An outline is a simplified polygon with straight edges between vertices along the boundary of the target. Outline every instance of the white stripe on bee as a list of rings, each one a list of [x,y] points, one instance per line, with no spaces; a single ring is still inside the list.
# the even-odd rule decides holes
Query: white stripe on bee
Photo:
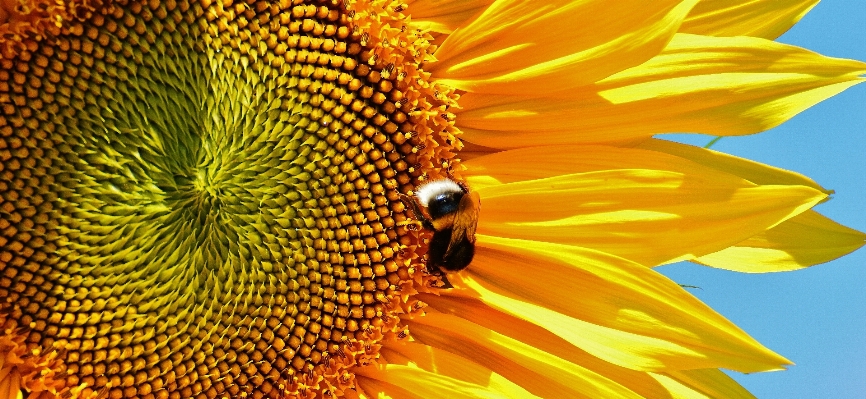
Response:
[[[449,179],[440,179],[442,180],[437,180],[426,183],[419,187],[416,192],[416,196],[423,207],[428,207],[430,201],[440,194],[453,192],[458,193],[462,193],[464,192],[460,185]]]

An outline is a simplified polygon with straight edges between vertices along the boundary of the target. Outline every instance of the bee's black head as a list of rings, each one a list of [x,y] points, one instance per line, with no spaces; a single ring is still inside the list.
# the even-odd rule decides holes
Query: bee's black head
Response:
[[[465,194],[462,190],[456,192],[452,191],[444,192],[435,195],[428,203],[428,210],[430,217],[434,220],[438,219],[446,215],[457,212],[460,201]]]
[[[436,220],[444,216],[457,212],[461,200],[466,193],[464,189],[455,182],[449,179],[443,179],[425,183],[418,190],[416,194],[421,205],[426,208],[432,220]]]

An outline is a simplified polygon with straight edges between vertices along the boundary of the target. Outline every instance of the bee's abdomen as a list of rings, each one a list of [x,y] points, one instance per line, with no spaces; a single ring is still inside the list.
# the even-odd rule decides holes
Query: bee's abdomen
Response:
[[[434,234],[429,244],[428,261],[434,268],[443,269],[447,271],[458,271],[467,267],[471,262],[474,256],[474,245],[467,242],[467,239],[451,244],[453,229],[445,229]],[[450,243],[453,251],[449,254],[446,254]]]

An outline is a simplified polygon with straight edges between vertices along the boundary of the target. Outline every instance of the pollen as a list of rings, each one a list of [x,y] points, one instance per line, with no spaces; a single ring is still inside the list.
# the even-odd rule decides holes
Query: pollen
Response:
[[[48,29],[28,31],[24,47],[4,47],[0,65],[0,302],[0,326],[9,344],[0,347],[0,359],[27,352],[42,365],[20,376],[25,391],[52,390],[62,397],[219,398],[331,397],[352,386],[350,366],[376,360],[377,342],[387,335],[406,337],[398,314],[414,311],[413,287],[428,281],[416,273],[418,234],[406,227],[407,211],[400,198],[426,180],[438,177],[451,158],[456,133],[447,111],[457,96],[429,82],[421,67],[432,51],[428,34],[407,29],[391,2],[284,1],[205,1],[120,2],[100,8],[70,4]],[[5,21],[36,24],[20,9]]]

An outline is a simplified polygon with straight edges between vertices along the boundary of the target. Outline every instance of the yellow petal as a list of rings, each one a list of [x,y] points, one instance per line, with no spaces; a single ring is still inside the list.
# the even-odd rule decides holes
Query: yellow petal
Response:
[[[366,392],[361,388],[360,383],[355,384],[354,390],[348,390],[344,391],[343,396],[346,399],[392,399],[392,396],[388,395],[383,391],[380,391],[380,396],[372,395]]]
[[[455,288],[443,294],[475,297],[492,307],[538,325],[591,354],[614,364],[640,371],[658,371],[721,367],[744,372],[775,370],[790,362],[761,345],[741,330],[668,279],[652,270],[620,258],[578,247],[479,235],[478,248],[472,266],[459,274],[448,275]]]
[[[791,171],[708,149],[659,139],[650,139],[642,142],[635,147],[650,150],[654,152],[665,153],[684,159],[727,173],[732,174],[759,185],[798,185],[810,187],[828,194],[833,194],[832,190],[824,188],[807,176]]]
[[[686,132],[728,136],[756,133],[776,126],[809,107],[862,81],[858,76],[866,72],[866,64],[856,61],[830,58],[795,47],[762,39],[743,37],[723,38],[678,34],[662,53],[642,65],[621,72],[594,85],[576,89],[568,95],[498,96],[468,93],[461,98],[456,124],[464,131],[464,139],[478,145],[500,148],[587,143],[620,142],[645,138],[657,133]]]
[[[795,270],[830,261],[849,253],[863,246],[866,241],[866,234],[843,226],[813,211],[807,211],[729,248],[711,254],[698,257],[695,262],[718,268],[750,273],[777,272]]]
[[[664,170],[700,175],[715,173],[709,169],[689,160],[658,151],[598,145],[561,145],[523,148],[503,151],[475,158],[464,163],[466,170],[463,175],[473,189],[478,190],[485,187],[580,173],[628,169]],[[716,172],[716,177],[730,180],[735,178]]]
[[[789,29],[821,0],[790,0],[778,1],[756,0],[702,0],[693,9],[680,28],[680,32],[714,36],[748,36],[775,39]]]
[[[617,169],[642,169],[665,170],[696,174],[720,172],[738,177],[759,185],[797,185],[806,186],[830,194],[832,190],[825,189],[811,179],[799,173],[767,165],[704,148],[658,139],[646,139],[631,148],[597,145],[566,145],[550,147],[534,147],[495,152],[479,151],[472,161],[464,163],[468,170],[463,174],[470,179],[474,188],[485,186],[484,179],[497,184],[544,178],[567,174]],[[487,155],[482,159],[473,161],[483,155]]]
[[[473,322],[498,333],[509,337],[591,371],[598,375],[604,376],[644,398],[659,398],[670,396],[667,390],[647,373],[618,366],[591,355],[554,334],[537,325],[490,307],[475,298],[423,294],[418,297],[436,311],[456,316]],[[441,326],[454,329],[457,325],[441,324]],[[414,337],[418,332],[418,328],[411,328]],[[603,395],[596,395],[592,397],[611,397]]]
[[[416,318],[409,325],[413,337],[422,343],[447,350],[482,364],[525,388],[537,396],[549,398],[609,398],[613,397],[630,398],[642,397],[606,377],[523,342],[480,326],[460,317],[434,312],[429,312],[422,317]]]
[[[726,374],[716,369],[700,369],[696,370],[675,371],[662,374],[649,373],[672,392],[674,398],[692,398],[743,399],[754,399],[755,397]]]
[[[381,354],[388,364],[377,366],[373,365],[356,368],[357,381],[365,392],[383,392],[395,398],[443,399],[512,398],[536,398],[532,394],[505,378],[474,362],[443,350],[416,343],[391,341],[381,349]]]
[[[441,33],[450,33],[462,26],[486,8],[494,0],[419,0],[409,2],[409,12],[411,16],[410,26],[415,29],[428,30]]]
[[[7,399],[20,398],[22,397],[21,386],[21,377],[18,372],[18,371],[14,369],[8,370],[7,368],[5,376],[0,377],[0,398]]]
[[[475,20],[451,34],[434,54],[438,61],[425,67],[439,83],[467,91],[491,93],[534,93],[539,91],[564,90],[594,82],[626,68],[642,63],[663,49],[697,0],[659,0],[651,2],[636,0],[621,0],[614,2],[601,0],[529,2],[521,0],[498,0]]]
[[[663,154],[653,157],[649,151],[612,151],[586,156],[615,162],[615,154],[637,154],[632,158],[619,158],[624,165],[637,159],[639,154],[652,161],[670,160],[668,165],[647,163],[646,169],[621,169],[579,173],[500,184],[496,181],[547,167],[521,161],[545,159],[544,165],[556,165],[558,150],[542,148],[509,151],[466,162],[471,174],[478,167],[482,173],[466,179],[481,196],[483,205],[478,226],[479,233],[497,236],[561,243],[591,248],[613,254],[650,266],[706,255],[736,244],[810,208],[825,198],[825,194],[810,187],[777,185],[757,186],[745,180]],[[505,166],[497,161],[508,157],[513,161]],[[573,153],[574,159],[581,159],[582,153]],[[489,168],[485,164],[486,159],[494,160]]]
[[[377,380],[364,377],[360,375],[356,377],[356,387],[359,399],[387,399],[402,398],[411,399],[415,398],[422,399],[400,387]],[[446,398],[439,396],[433,396],[433,398]]]

